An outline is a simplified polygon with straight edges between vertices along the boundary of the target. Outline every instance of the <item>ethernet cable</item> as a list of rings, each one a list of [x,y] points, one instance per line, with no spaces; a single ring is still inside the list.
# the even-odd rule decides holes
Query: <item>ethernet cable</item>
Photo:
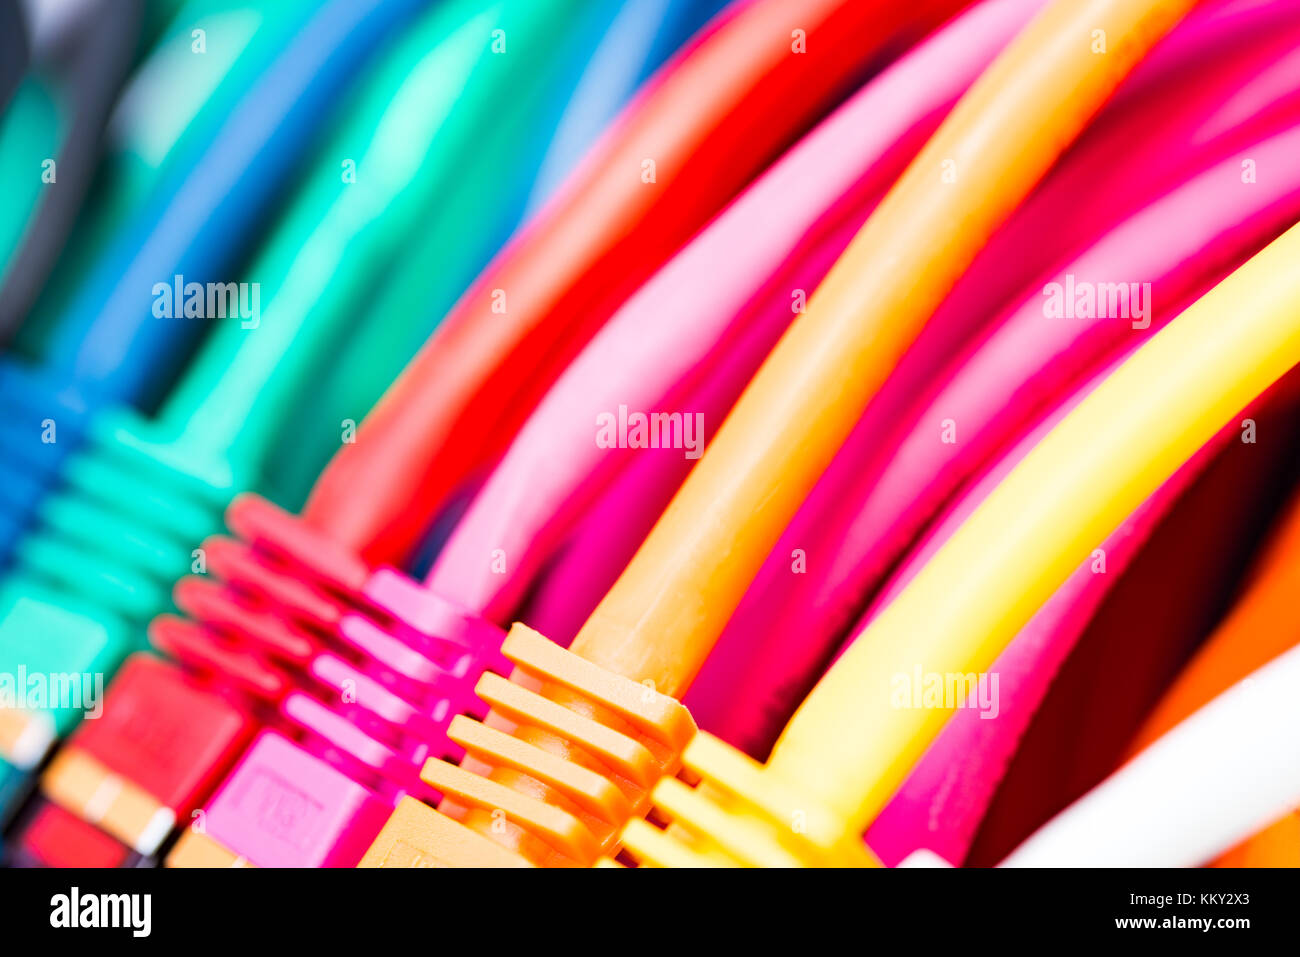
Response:
[[[62,321],[50,346],[59,363],[79,382],[93,383],[92,398],[137,397],[146,409],[158,400],[157,365],[171,337],[136,316],[139,311],[154,319],[152,296],[128,295],[138,285],[152,291],[155,277],[189,273],[192,279],[207,279],[231,255],[230,246],[269,204],[287,172],[294,168],[340,93],[349,87],[354,75],[409,17],[424,5],[418,0],[371,0],[361,5],[326,5],[305,24],[292,43],[244,97],[175,195],[163,195],[140,230],[133,229],[120,240],[141,251],[124,266],[121,259],[106,258],[82,289],[72,309],[76,321]],[[219,219],[225,243],[208,242],[201,229]],[[122,313],[132,318],[115,324],[99,317]]]
[[[942,116],[1000,49],[1043,3],[1038,0],[1014,0],[977,7],[881,74],[808,135],[622,306],[546,395],[457,524],[425,581],[427,589],[457,602],[465,610],[503,623],[514,610],[537,572],[581,512],[634,456],[593,443],[596,423],[622,406],[647,412],[681,408],[709,423],[719,422],[794,315],[790,288],[814,288]],[[677,451],[654,455],[661,484],[648,497],[662,502],[680,484],[686,455]],[[764,228],[773,221],[785,224],[780,232]]]
[[[565,18],[566,9],[533,3],[527,20],[499,16],[481,0],[438,7],[390,58],[354,118],[329,147],[310,184],[299,196],[271,244],[247,272],[268,298],[257,317],[233,316],[214,333],[154,419],[125,410],[103,410],[90,447],[68,461],[65,490],[48,496],[40,511],[44,529],[29,533],[18,550],[23,566],[99,602],[124,619],[143,622],[168,609],[167,587],[191,566],[192,548],[220,527],[220,512],[238,490],[259,487],[267,454],[286,426],[285,409],[354,325],[356,305],[379,280],[383,269],[453,180],[461,152],[470,147],[484,112],[527,69],[539,84],[547,61],[516,52],[508,70],[473,79],[479,62],[496,60],[485,41],[494,29],[508,29],[525,49],[533,32]],[[356,152],[362,178],[350,186],[341,179],[340,157]],[[490,195],[476,197],[487,208]],[[533,45],[546,52],[550,42]]]
[[[159,275],[181,272],[202,276],[228,257],[268,204],[345,82],[349,70],[357,67],[411,9],[415,0],[390,0],[358,6],[339,2],[318,12],[296,43],[250,92],[227,122],[242,129],[239,136],[221,136],[180,183],[160,192],[155,209],[141,221],[139,233],[125,234],[119,252],[104,258],[99,274],[87,281],[80,304],[60,326],[44,369],[28,369],[12,362],[0,368],[0,377],[15,454],[4,462],[5,515],[0,520],[1,537],[16,539],[48,487],[57,481],[68,452],[76,446],[105,400],[143,400],[186,330],[183,322],[156,318],[145,295]],[[60,612],[53,589],[29,590],[24,582],[10,580],[0,629],[24,647],[32,634],[47,635],[49,642],[62,641],[69,660],[86,656],[111,671],[99,655],[121,645],[104,633],[121,631],[121,624],[95,625],[82,631],[65,625],[79,617]],[[76,712],[63,714],[60,720],[75,721]],[[83,642],[96,650],[85,654]]]
[[[1111,94],[1122,78],[1192,5],[1180,3],[1057,3],[1031,22],[971,88],[873,214],[741,397],[722,429],[624,573],[566,651],[520,623],[512,627],[502,651],[517,666],[511,680],[485,673],[475,690],[493,709],[484,722],[456,719],[449,732],[470,754],[460,767],[437,759],[426,763],[422,778],[444,795],[439,812],[405,798],[361,862],[366,866],[512,862],[559,865],[591,863],[616,847],[623,823],[646,812],[654,782],[673,774],[696,728],[688,712],[674,699],[689,683],[766,553],[885,376],[988,236],[1009,216]],[[1073,43],[1083,24],[1107,23],[1112,42],[1106,64]],[[962,189],[943,189],[940,176],[950,160],[962,179]]]
[[[421,612],[420,620],[425,623],[431,613],[437,617],[438,622],[447,624],[447,644],[455,648],[456,644],[465,634],[474,635],[474,629],[468,626],[469,619],[462,618],[460,607],[444,607],[440,610],[436,607],[431,611]],[[396,577],[384,572],[379,572],[367,587],[369,601],[381,601],[386,598],[392,603],[404,593],[395,586]],[[209,854],[218,853],[211,840],[200,840],[191,835],[186,835],[182,846],[178,846],[177,855],[187,859],[209,859]],[[461,709],[461,702],[446,686],[452,682],[463,683],[464,678],[459,675],[443,675],[439,681],[439,697],[446,698],[450,693],[452,706],[448,707],[447,702],[438,703],[439,713],[446,713],[446,718],[438,719],[444,721]],[[499,634],[494,627],[481,628],[482,638],[474,638],[476,645],[485,642],[492,646],[499,644]],[[237,773],[252,774],[250,767],[256,767],[256,761],[251,756],[238,768]],[[494,662],[486,649],[476,655],[478,661]],[[330,796],[320,796],[320,800],[328,801]],[[356,645],[356,636],[345,636],[351,638]],[[396,610],[401,611],[403,606],[396,606]],[[384,588],[395,594],[386,594]],[[172,641],[178,633],[172,632]],[[412,585],[411,592],[416,590]]]
[[[372,0],[364,5],[329,5],[315,15],[288,51],[242,101],[208,151],[187,174],[157,191],[153,204],[98,263],[55,331],[41,368],[9,362],[0,367],[0,388],[14,440],[0,480],[5,493],[0,529],[0,561],[31,516],[67,452],[74,447],[98,404],[125,400],[149,409],[169,383],[160,372],[177,366],[200,325],[154,315],[159,276],[209,280],[233,258],[243,238],[273,202],[284,177],[290,174],[352,72],[420,0]]]
[[[0,648],[19,661],[41,652],[61,671],[83,671],[83,655],[92,655],[100,673],[140,645],[144,622],[170,608],[168,584],[191,565],[193,548],[220,526],[220,512],[235,488],[255,485],[261,470],[261,447],[276,440],[284,395],[300,387],[349,318],[349,296],[338,295],[333,316],[316,312],[311,323],[305,321],[326,292],[347,287],[338,274],[365,283],[329,261],[330,255],[360,271],[372,263],[350,239],[385,236],[391,245],[403,232],[379,218],[419,170],[406,153],[392,153],[395,129],[408,148],[421,133],[415,119],[425,117],[424,140],[434,139],[488,33],[486,20],[473,23],[476,2],[444,16],[430,16],[392,68],[382,74],[359,116],[341,130],[249,274],[268,294],[266,314],[243,319],[233,301],[231,314],[214,333],[154,421],[124,409],[98,408],[87,448],[72,453],[62,469],[62,486],[51,490],[38,511],[38,523],[18,545],[19,571],[5,586],[5,610],[22,601],[27,611],[15,621],[0,620]],[[58,585],[77,602],[62,615],[61,640],[37,647],[23,631],[27,618],[40,612],[30,591],[34,580]],[[366,176],[353,190],[341,180],[338,158],[369,144],[369,151],[359,154]],[[389,104],[415,65],[427,56],[428,64],[388,115]],[[134,622],[138,639],[106,650],[94,637],[108,633],[125,636]],[[459,41],[439,50],[438,41],[469,17]],[[261,397],[264,423],[245,419]],[[357,231],[356,223],[375,223],[374,232]],[[407,162],[384,166],[385,154]],[[70,659],[59,653],[73,648],[80,654]],[[441,90],[443,109],[434,108]]]
[[[283,507],[298,511],[323,465],[339,448],[343,424],[360,422],[453,307],[464,292],[520,224],[532,191],[536,147],[546,146],[548,155],[553,153],[561,99],[551,96],[551,82],[524,86],[492,106],[491,122],[481,122],[474,148],[458,155],[457,188],[444,191],[439,207],[391,265],[391,271],[363,309],[347,349],[317,377],[311,395],[299,398],[294,404],[295,442],[278,444],[268,459],[267,497]],[[575,29],[559,33],[551,42],[557,56],[550,61],[556,84],[581,85],[590,45],[586,31]],[[603,20],[611,16],[612,4],[582,15]],[[474,230],[461,228],[466,221],[476,224]]]
[[[572,355],[630,293],[809,123],[827,110],[888,40],[928,27],[961,4],[954,0],[927,0],[902,10],[881,3],[805,0],[794,6],[763,0],[726,13],[688,56],[660,75],[543,211],[479,279],[363,423],[355,444],[343,448],[320,477],[305,508],[309,524],[335,538],[365,545],[363,557],[371,563],[401,559],[468,472],[493,459]],[[810,52],[791,55],[789,44],[771,40],[797,20]],[[352,493],[359,487],[370,493],[361,501]]]
[[[624,0],[609,27],[607,34],[589,58],[560,121],[527,200],[523,219],[532,218],[552,195],[645,81],[712,17],[728,4],[729,0]]]
[[[101,181],[40,303],[20,329],[16,351],[29,357],[45,354],[43,337],[50,332],[52,315],[67,314],[67,295],[91,261],[90,253],[106,245],[106,233],[145,205],[150,190],[169,169],[182,169],[217,130],[219,122],[257,76],[301,17],[289,7],[276,8],[287,14],[267,20],[235,3],[192,0],[133,77],[110,123],[112,149],[98,176]],[[0,822],[15,807],[31,783],[27,774],[0,759]],[[0,421],[0,439],[8,448],[23,448],[29,439],[25,415]],[[190,56],[193,29],[201,29],[212,44],[205,58]],[[18,528],[0,513],[0,553],[6,551]],[[111,642],[127,638],[121,628],[110,630]],[[166,4],[148,6],[151,17],[164,13]],[[165,71],[167,87],[165,103],[161,93]],[[7,481],[15,481],[6,468]],[[45,732],[31,731],[38,738]]]
[[[1083,281],[1121,275],[1140,275],[1152,279],[1151,298],[1169,318],[1179,304],[1191,302],[1235,265],[1300,217],[1300,169],[1290,160],[1300,143],[1300,129],[1288,130],[1247,151],[1268,166],[1275,189],[1260,191],[1240,183],[1240,163],[1232,158],[1168,195],[1100,243],[1097,252],[1056,272],[1056,280],[1071,274]],[[1065,617],[1032,622],[997,661],[1001,701],[997,721],[984,721],[971,711],[958,711],[869,833],[869,843],[888,864],[922,841],[949,860],[962,860],[1031,716],[1046,695],[1056,671],[1084,630],[1079,611]],[[1135,330],[1121,318],[1044,324],[1040,294],[963,366],[916,421],[932,425],[915,428],[890,463],[915,475],[965,474],[984,442],[1005,442],[1011,429],[1051,391],[1053,379],[1070,382],[1071,366],[1087,363],[1102,339],[1138,341],[1163,326],[1158,316],[1147,330]],[[848,633],[855,636],[896,596],[910,577],[956,527],[960,515],[951,512],[940,526],[933,527],[872,603],[872,608]],[[1105,574],[1079,574],[1077,602],[1095,602],[1123,572],[1124,554],[1138,545],[1133,528],[1101,545]],[[933,439],[937,408],[956,416],[962,430],[962,450],[936,456],[924,451],[923,435]],[[1147,502],[1142,524],[1166,510],[1174,492],[1163,487],[1160,502]],[[982,494],[965,493],[959,513],[969,511]],[[1001,405],[992,419],[980,411],[987,399]],[[1073,606],[1060,593],[1052,600],[1059,613]],[[1050,353],[1041,350],[1048,338],[1061,341]],[[742,679],[738,701],[747,693]]]
[[[1098,627],[1097,615],[1120,589],[1133,565],[1140,571],[1148,560],[1146,547],[1168,517],[1185,509],[1191,489],[1198,489],[1212,466],[1216,478],[1228,462],[1229,449],[1256,449],[1239,443],[1240,427],[1234,419],[1122,523],[1086,559],[1021,630],[984,675],[969,675],[971,693],[866,832],[866,843],[885,865],[894,866],[921,848],[951,862],[967,859],[1019,746],[1059,672],[1080,640]],[[859,634],[894,598],[1026,454],[1117,366],[1116,361],[1076,389],[961,495],[915,549],[851,633]],[[1277,431],[1268,421],[1279,416],[1277,396],[1243,412],[1271,435]],[[935,677],[908,675],[901,685],[904,706],[917,706],[917,697]],[[1251,474],[1262,471],[1252,463]]]
[[[500,123],[495,104],[512,99],[525,74],[533,89],[532,109],[553,114],[568,85],[568,63],[599,35],[604,16],[574,17],[569,1],[507,5],[469,0],[435,7],[398,44],[359,98],[351,118],[325,151],[317,171],[248,275],[267,280],[268,301],[253,328],[233,316],[207,343],[156,419],[104,411],[91,448],[75,456],[67,467],[68,489],[49,498],[41,510],[45,528],[25,539],[19,553],[26,573],[60,583],[79,599],[64,613],[63,632],[81,631],[86,646],[116,620],[143,632],[143,622],[170,609],[167,585],[189,568],[202,538],[219,528],[221,510],[236,490],[258,486],[267,452],[288,427],[284,410],[355,321],[356,305],[379,280],[385,265],[413,231],[425,225],[440,193],[470,186],[459,178],[463,155],[472,152],[487,115]],[[474,196],[488,223],[499,192],[497,176]],[[493,30],[505,30],[516,47],[508,61],[490,52]],[[340,158],[356,155],[356,182],[341,180]],[[563,22],[569,42],[555,43],[550,33]],[[515,149],[514,156],[526,171],[528,150]],[[411,322],[410,317],[395,313],[388,322]],[[85,613],[89,600],[99,603],[97,614]]]
[[[668,832],[634,820],[624,835],[624,845],[643,861],[684,864],[720,859],[734,863],[871,863],[861,841],[863,833],[942,729],[956,706],[904,709],[891,706],[891,681],[918,663],[927,671],[984,673],[1013,637],[1100,542],[1241,409],[1300,361],[1300,322],[1295,318],[1300,282],[1288,265],[1300,250],[1300,227],[1295,225],[1152,338],[1084,400],[1023,459],[828,672],[792,719],[765,766],[704,734],[690,744],[682,764],[703,781],[696,790],[673,778],[656,789],[655,803],[674,823]]]
[[[949,297],[860,419],[849,439],[781,539],[726,628],[686,702],[703,726],[743,745],[758,757],[815,679],[858,605],[890,564],[884,549],[875,550],[882,561],[853,567],[854,550],[869,546],[882,520],[899,537],[893,552],[904,546],[907,523],[888,510],[864,528],[853,511],[872,495],[878,471],[891,465],[884,452],[897,439],[896,430],[942,371],[941,362],[973,325],[998,312],[993,299],[953,311]],[[1109,149],[1123,151],[1135,135],[1161,158],[1179,156],[1179,168],[1194,174],[1209,157],[1242,157],[1260,137],[1293,121],[1297,110],[1295,72],[1300,61],[1293,49],[1263,69],[1238,49],[1268,26],[1279,46],[1294,42],[1295,11],[1279,8],[1261,20],[1219,22],[1221,10],[1211,9],[1180,27],[1163,47],[1162,90],[1145,88],[1161,98],[1160,118],[1136,114],[1118,129],[1110,123],[1084,137],[1029,205],[1056,209],[1048,230],[1055,236],[1092,183],[1069,182],[1080,150],[1096,156]],[[523,619],[562,644],[577,631],[666,504],[655,496],[651,464],[642,463],[639,476],[628,475],[588,512],[560,555],[538,581]],[[1218,95],[1242,106],[1215,108],[1210,121],[1191,112],[1171,130],[1160,122],[1180,113],[1166,103],[1172,89],[1181,87],[1180,69],[1206,73],[1202,61],[1209,50],[1238,52],[1232,67],[1246,85],[1236,92],[1230,82]],[[1139,184],[1137,191],[1126,181],[1123,163],[1096,164],[1109,217],[1124,210],[1116,195],[1135,201],[1149,190],[1148,175],[1126,178]],[[981,255],[955,288],[960,290],[974,278],[1025,268],[1051,243],[1032,239],[1011,251],[1012,260],[990,263]],[[754,650],[755,635],[769,635],[795,649],[782,666],[767,667],[768,656]],[[738,697],[731,692],[751,667],[773,680]],[[1256,104],[1267,121],[1252,117],[1243,128],[1213,115],[1249,114]],[[905,490],[914,489],[912,474],[894,470]],[[826,627],[830,619],[828,602],[839,602],[837,625]],[[1161,149],[1162,133],[1185,144]],[[773,627],[778,618],[796,624],[787,632]],[[853,588],[839,585],[849,573],[857,580]],[[1032,280],[1040,278],[1051,260],[1043,260]],[[926,432],[927,447],[936,432]]]
[[[994,866],[1032,831],[1114,770],[1132,734],[1164,689],[1233,599],[1233,583],[1250,558],[1252,543],[1265,531],[1272,509],[1292,469],[1300,430],[1295,414],[1300,407],[1300,375],[1292,372],[1232,418],[1216,437],[1211,462],[1180,500],[1092,616],[1015,750],[1014,758],[976,830],[965,861],[972,866]]]
[[[1300,10],[1283,0],[1201,0],[1190,16],[1121,88],[1112,107],[1099,117],[1096,130],[1071,150],[1053,177],[1064,196],[1074,192],[1077,201],[1064,217],[1058,204],[1036,196],[990,241],[945,302],[940,314],[959,313],[987,302],[1006,303],[1037,277],[1035,262],[1059,261],[1124,217],[1135,206],[1156,197],[1210,163],[1222,160],[1272,131],[1289,125],[1300,101],[1295,52]],[[1036,244],[1043,249],[1024,268],[1020,264],[1024,252]],[[1162,97],[1167,111],[1148,112],[1149,97]],[[1188,144],[1171,152],[1158,144],[1166,140]],[[1182,106],[1200,101],[1204,112],[1188,112]]]
[[[261,9],[249,0],[187,0],[133,72],[116,103],[104,134],[105,141],[93,188],[47,282],[16,334],[12,347],[17,354],[34,361],[44,356],[61,319],[66,316],[83,280],[115,240],[117,233],[143,214],[159,184],[181,182],[182,170],[192,167],[218,133],[225,118],[305,20],[306,7],[287,4]],[[165,10],[150,2],[145,13],[151,21]],[[205,53],[195,56],[196,33],[203,39]]]

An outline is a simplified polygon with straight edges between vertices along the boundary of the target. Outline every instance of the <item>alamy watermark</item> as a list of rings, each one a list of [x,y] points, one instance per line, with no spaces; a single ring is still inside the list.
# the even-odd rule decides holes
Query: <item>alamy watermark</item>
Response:
[[[95,720],[103,715],[104,673],[28,672],[23,664],[15,672],[0,672],[0,710],[9,709],[37,712],[67,709],[84,711],[84,718]]]
[[[82,893],[78,886],[72,886],[67,894],[56,894],[50,898],[51,911],[49,921],[51,927],[58,929],[127,929],[137,938],[148,937],[151,933],[151,893]]]
[[[254,329],[260,325],[260,283],[234,282],[186,282],[180,273],[169,282],[156,282],[151,289],[154,300],[152,311],[156,318],[191,318],[210,319],[241,318],[241,328]]]
[[[1043,311],[1046,318],[1087,319],[1095,318],[1131,320],[1133,329],[1148,329],[1151,323],[1151,282],[1095,282],[1077,279],[1073,274],[1067,274],[1062,282],[1050,282],[1043,287]]]
[[[619,405],[617,412],[601,412],[596,417],[596,445],[603,449],[682,449],[686,459],[698,459],[702,454],[705,441],[703,413],[659,412],[648,413],[629,410],[626,405]]]
[[[995,719],[999,713],[999,676],[996,672],[969,673],[927,672],[918,664],[909,672],[897,672],[891,679],[891,706],[897,709],[978,709],[980,719]]]

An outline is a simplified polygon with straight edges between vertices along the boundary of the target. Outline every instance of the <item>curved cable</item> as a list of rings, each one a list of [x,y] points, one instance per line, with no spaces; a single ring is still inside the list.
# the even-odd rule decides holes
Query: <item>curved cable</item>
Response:
[[[1073,259],[1052,267],[923,389],[915,406],[879,432],[854,436],[874,442],[847,450],[864,455],[834,463],[841,476],[857,472],[852,490],[831,483],[819,487],[783,543],[804,548],[818,560],[807,576],[788,575],[788,548],[778,545],[762,583],[768,590],[748,595],[703,672],[689,703],[704,727],[739,745],[762,754],[845,635],[860,632],[851,622],[872,590],[886,587],[886,573],[965,480],[1011,442],[1039,411],[1124,346],[1148,337],[1199,295],[1296,220],[1300,210],[1300,168],[1290,160],[1300,143],[1299,125],[1245,147],[1241,153],[1209,168],[1137,212]],[[1242,183],[1241,155],[1267,166],[1266,182]],[[1074,308],[1079,295],[1103,293],[1097,309]],[[1051,296],[1058,294],[1071,302],[1057,311]]]
[[[42,60],[38,68],[50,71],[70,115],[55,160],[57,177],[45,186],[20,250],[0,271],[0,345],[4,345],[31,308],[74,223],[90,185],[100,153],[101,141],[112,107],[138,47],[142,13],[142,0],[99,0],[86,8]]]
[[[1252,672],[1176,725],[1115,773],[1028,838],[1000,864],[1004,867],[1188,867],[1202,865],[1249,835],[1277,821],[1300,804],[1300,737],[1294,733],[1300,718],[1300,697],[1294,693],[1300,678],[1300,648],[1293,648]]]

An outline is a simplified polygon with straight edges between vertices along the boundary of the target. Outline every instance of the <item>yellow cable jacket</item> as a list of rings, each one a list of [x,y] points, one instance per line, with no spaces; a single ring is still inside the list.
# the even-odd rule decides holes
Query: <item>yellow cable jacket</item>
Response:
[[[573,651],[617,672],[677,696],[688,686],[767,555],[897,361],[989,237],[1013,212],[1152,46],[1193,6],[1195,0],[1059,0],[1028,25],[963,98],[853,241],[750,384],[708,450],[625,571],[588,620],[572,644]],[[1099,30],[1105,31],[1106,53],[1093,53]]]
[[[1300,361],[1300,227],[1295,226],[1211,291],[1138,351],[1052,430],[1018,465],[823,678],[789,724],[766,770],[795,783],[843,817],[851,830],[864,831],[953,713],[949,708],[895,708],[891,696],[894,675],[911,675],[918,664],[925,673],[983,673],[1037,610],[1123,520],[1245,406]]]

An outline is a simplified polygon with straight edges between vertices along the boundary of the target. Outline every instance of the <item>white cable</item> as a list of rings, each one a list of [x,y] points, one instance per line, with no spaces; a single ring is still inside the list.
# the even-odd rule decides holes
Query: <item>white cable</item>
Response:
[[[1113,866],[1183,867],[1201,865],[1300,806],[1300,646],[1280,656],[1197,711],[1032,835],[999,866],[1009,867],[1068,867]]]

